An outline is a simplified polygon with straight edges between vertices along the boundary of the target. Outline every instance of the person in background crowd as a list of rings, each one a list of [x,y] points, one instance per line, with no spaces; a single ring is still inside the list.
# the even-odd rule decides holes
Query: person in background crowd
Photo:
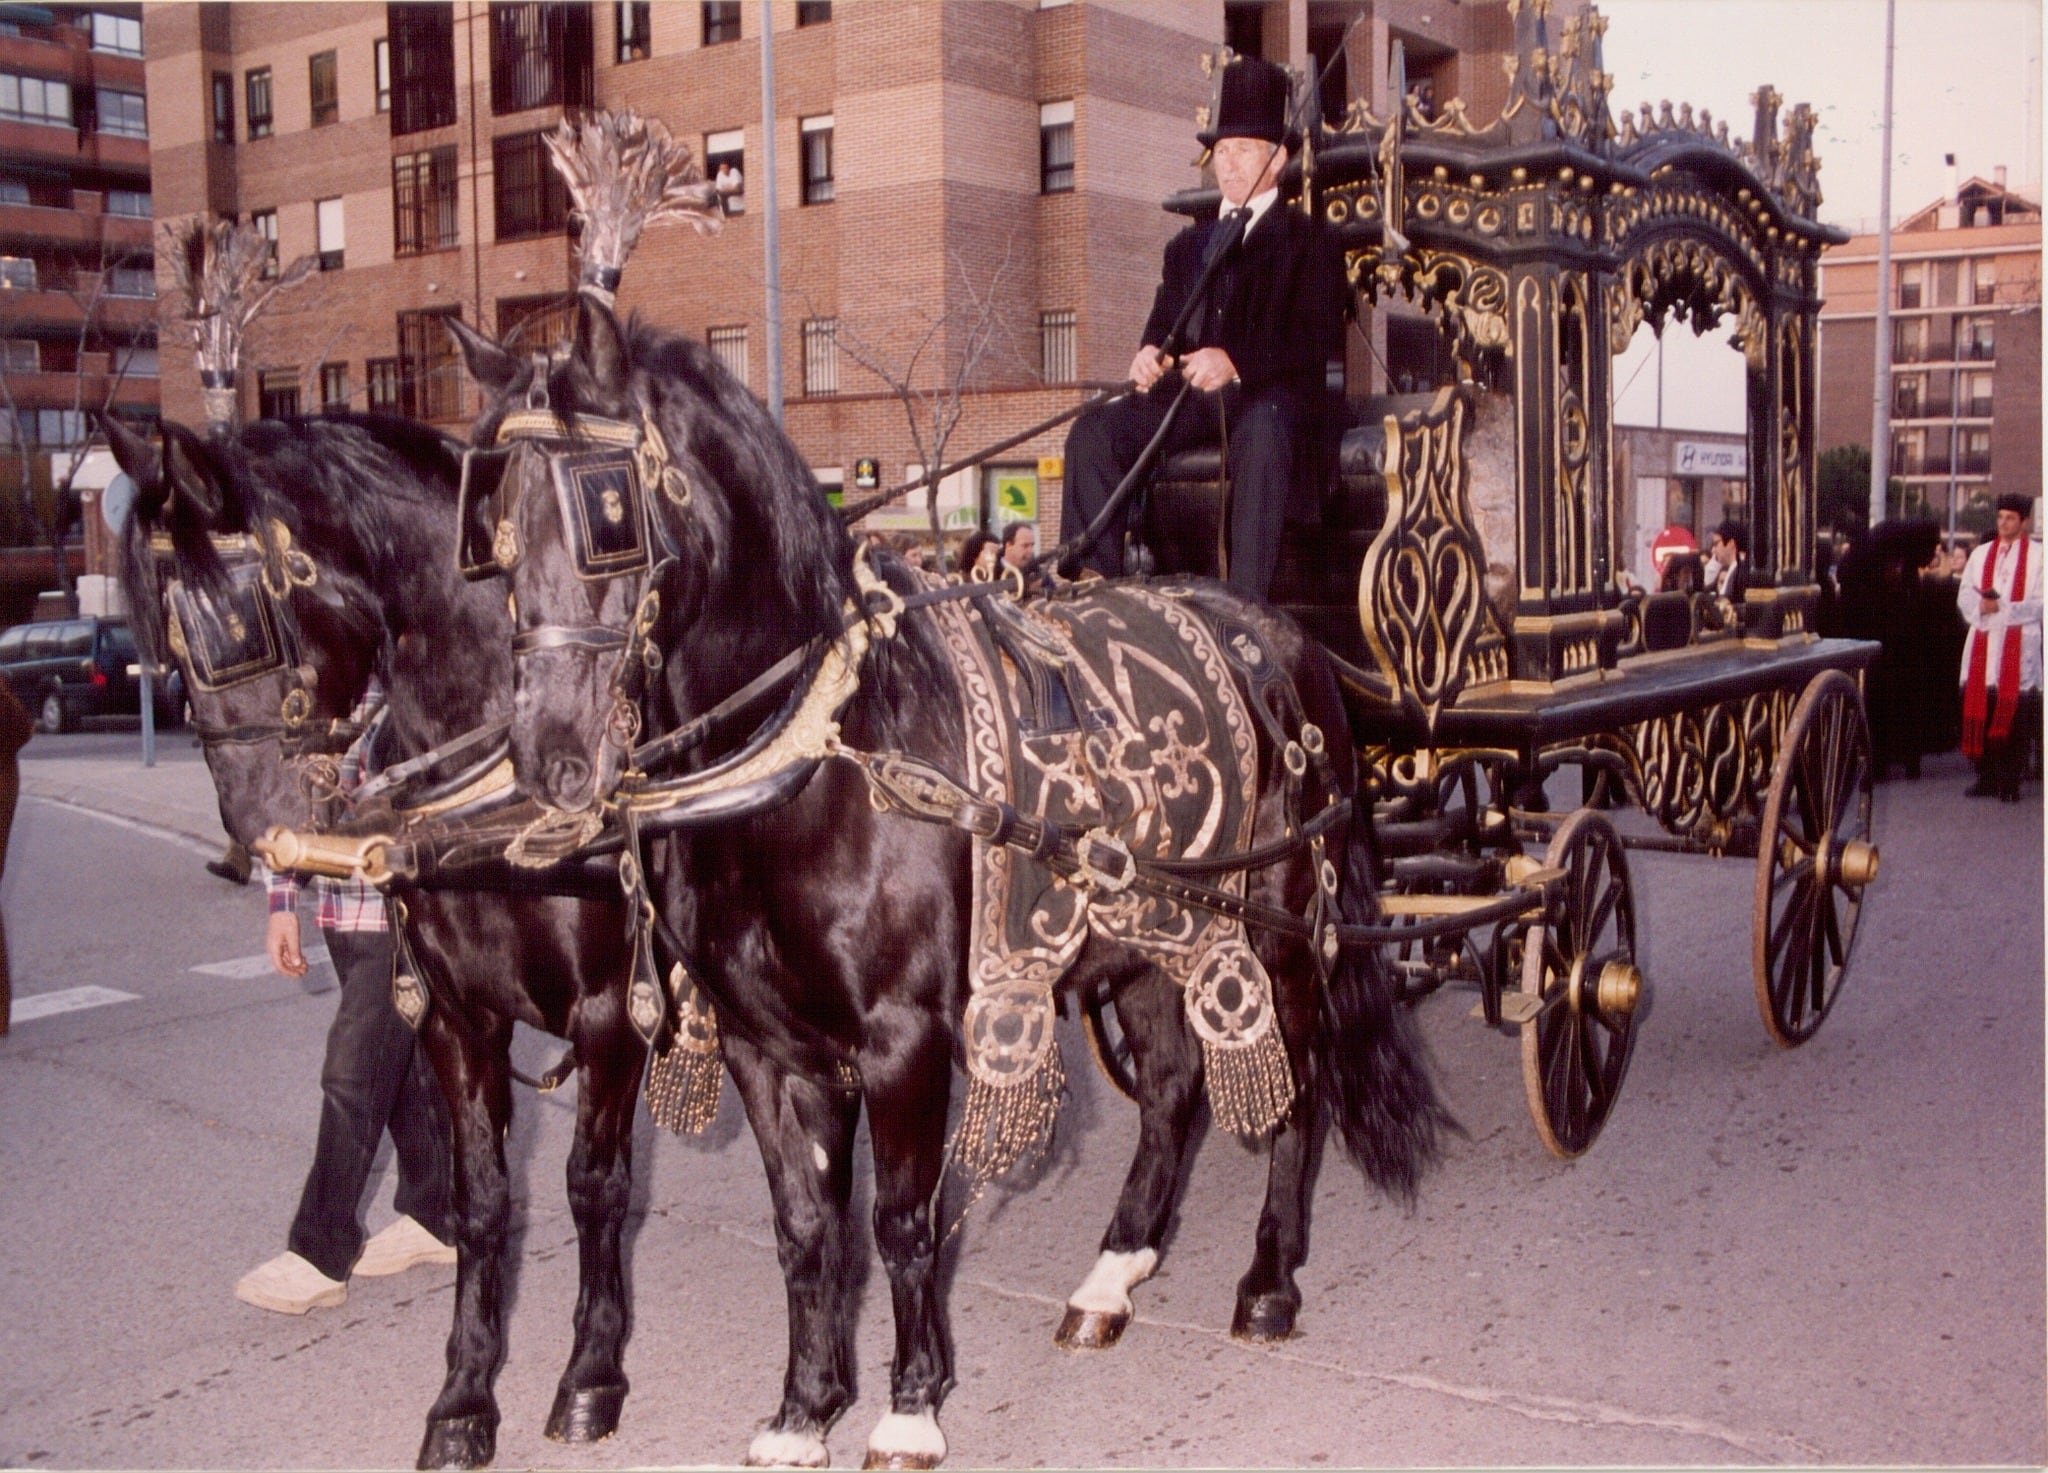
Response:
[[[1165,420],[1182,380],[1194,390],[1174,420],[1161,452],[1226,441],[1231,481],[1228,582],[1241,593],[1263,598],[1275,568],[1296,469],[1312,451],[1327,397],[1326,364],[1341,353],[1348,294],[1339,252],[1320,218],[1280,202],[1280,182],[1298,138],[1291,115],[1292,85],[1286,70],[1258,58],[1242,57],[1230,61],[1220,78],[1216,114],[1197,139],[1211,150],[1224,213],[1183,230],[1167,244],[1160,283],[1129,374],[1138,391],[1095,406],[1076,421],[1066,441],[1067,482],[1061,522],[1062,543],[1076,537],[1109,506],[1113,493]],[[1076,575],[1082,565],[1110,577],[1123,572],[1127,509],[1061,572]],[[1161,350],[1215,250],[1224,249],[1237,229],[1243,234],[1221,259],[1188,323],[1186,351],[1171,359]]]
[[[1025,592],[1030,592],[1042,580],[1029,571],[1029,564],[1038,554],[1038,538],[1035,524],[1027,521],[1016,521],[1008,524],[1003,530],[1001,537],[1001,563],[1016,570],[1025,583]]]
[[[1739,612],[1750,583],[1750,570],[1745,553],[1746,533],[1740,522],[1731,519],[1722,521],[1715,533],[1710,546],[1710,556],[1716,570],[1710,577],[1710,591],[1732,603]]]
[[[1970,628],[1961,665],[1963,751],[1977,763],[1978,777],[1968,794],[2016,802],[2032,744],[2041,728],[2041,633],[2043,573],[2040,541],[2027,534],[2033,498],[2005,493],[1996,499],[1996,538],[1979,544],[1966,563],[1956,601]]]
[[[20,790],[19,752],[33,736],[34,721],[6,684],[0,681],[0,877],[4,877],[7,845]],[[11,999],[11,977],[5,938],[4,919],[0,919],[0,1036],[6,1035],[10,1027]]]
[[[1674,552],[1665,561],[1659,584],[1659,592],[1698,593],[1704,585],[1705,579],[1701,558],[1697,552]]]
[[[319,923],[341,985],[322,1072],[322,1108],[313,1162],[288,1237],[288,1251],[248,1272],[235,1284],[235,1297],[262,1309],[294,1315],[343,1303],[351,1275],[388,1276],[422,1263],[454,1263],[450,1125],[440,1089],[410,1028],[391,1002],[394,948],[383,896],[365,882],[319,880]],[[297,881],[290,876],[272,876],[265,950],[278,972],[298,978],[309,969],[300,944]],[[396,1221],[365,1241],[359,1207],[378,1148],[388,1128],[397,1160]],[[366,730],[342,759],[341,786],[350,792],[369,774],[368,754],[381,728],[373,722],[384,696],[374,680],[352,717]]]
[[[1880,642],[1882,650],[1865,675],[1865,701],[1872,741],[1875,776],[1883,781],[1894,766],[1902,766],[1908,778],[1919,778],[1923,756],[1948,749],[1955,741],[1954,653],[1962,630],[1952,593],[1924,581],[1920,570],[1938,557],[1939,527],[1926,519],[1882,522],[1842,566],[1840,605],[1823,632]]]
[[[995,534],[977,527],[961,545],[961,555],[954,565],[954,571],[961,575],[961,581],[983,584],[995,577]]]

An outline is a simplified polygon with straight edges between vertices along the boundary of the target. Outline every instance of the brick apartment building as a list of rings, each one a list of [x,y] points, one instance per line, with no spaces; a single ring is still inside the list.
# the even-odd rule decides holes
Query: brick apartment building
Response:
[[[1976,178],[1895,226],[1892,237],[1890,299],[1892,354],[1889,417],[1891,476],[1905,485],[1907,507],[1948,521],[1952,498],[1959,524],[1981,532],[1991,525],[1993,496],[2006,491],[2038,496],[2041,483],[2041,354],[2042,242],[2040,205],[2009,191],[2001,167],[1992,182]],[[1844,445],[1871,446],[1878,240],[1874,234],[1855,237],[1823,257],[1818,443],[1822,451]]]
[[[148,114],[145,104],[141,6],[108,2],[94,5],[0,5],[0,616],[23,618],[36,592],[55,583],[50,554],[23,546],[45,540],[51,511],[52,457],[62,465],[90,441],[90,413],[106,408],[137,420],[154,417],[158,402]]]
[[[575,277],[561,195],[540,140],[568,108],[635,108],[741,179],[719,236],[664,226],[648,233],[626,275],[619,306],[708,343],[764,398],[769,353],[780,356],[788,431],[828,484],[871,456],[893,486],[920,460],[891,378],[931,391],[951,381],[978,323],[989,329],[947,458],[1028,427],[1124,373],[1150,303],[1162,243],[1182,221],[1160,208],[1164,196],[1198,184],[1193,117],[1209,97],[1200,59],[1220,43],[1299,66],[1335,51],[1359,5],[1292,0],[1091,0],[1087,3],[774,0],[775,168],[784,298],[782,341],[766,342],[759,3],[454,4],[152,5],[148,10],[148,68],[159,213],[169,219],[205,211],[257,222],[287,261],[315,252],[323,270],[286,294],[253,335],[241,383],[246,415],[339,406],[394,410],[459,429],[478,407],[438,318],[448,315],[531,344],[566,332]],[[1392,38],[1405,41],[1411,83],[1488,118],[1501,106],[1512,25],[1504,0],[1373,0],[1324,84],[1328,111],[1362,95],[1379,111]],[[1059,429],[941,494],[951,520],[1031,514],[1056,525]],[[1380,389],[1404,356],[1435,351],[1406,316],[1357,334],[1345,372],[1353,393]],[[165,363],[164,413],[189,422],[201,418],[193,365]]]

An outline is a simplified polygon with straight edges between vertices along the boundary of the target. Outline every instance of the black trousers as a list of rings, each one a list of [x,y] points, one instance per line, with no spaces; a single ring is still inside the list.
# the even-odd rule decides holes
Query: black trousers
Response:
[[[1190,392],[1161,451],[1161,457],[1192,447],[1219,443],[1227,431],[1228,472],[1231,482],[1228,584],[1238,591],[1259,599],[1267,593],[1277,561],[1297,464],[1309,435],[1308,412],[1297,390],[1276,387],[1251,396],[1234,387],[1215,393]],[[1171,374],[1153,390],[1100,405],[1079,417],[1068,433],[1065,450],[1065,489],[1061,521],[1061,542],[1078,534],[1098,515],[1160,425],[1180,384]],[[1129,502],[1081,558],[1082,564],[1107,576],[1120,576]]]
[[[2004,741],[1994,741],[1987,736],[1983,753],[1976,763],[1980,781],[2002,794],[2016,794],[2028,770],[2030,754],[2042,731],[2043,710],[2042,691],[2021,690],[2010,731]],[[1987,693],[1995,709],[1996,689]]]
[[[450,1124],[438,1084],[413,1033],[392,1004],[390,987],[394,939],[389,932],[331,932],[325,938],[339,978],[339,1005],[329,1032],[321,1082],[323,1098],[315,1155],[289,1235],[289,1247],[333,1279],[346,1279],[365,1241],[360,1205],[382,1137],[389,1128],[399,1168],[395,1207],[447,1242],[452,1240]]]

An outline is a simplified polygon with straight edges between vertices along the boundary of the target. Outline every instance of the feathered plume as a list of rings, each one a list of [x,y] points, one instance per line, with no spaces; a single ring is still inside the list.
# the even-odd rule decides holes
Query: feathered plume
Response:
[[[580,221],[580,286],[611,304],[623,269],[646,226],[667,220],[684,219],[702,234],[718,230],[724,222],[716,188],[704,178],[688,144],[675,140],[660,122],[628,111],[593,113],[579,125],[566,119],[545,138],[556,168],[566,183],[575,217]]]
[[[166,225],[160,233],[159,252],[171,265],[177,291],[172,303],[179,327],[191,342],[199,370],[208,420],[216,429],[232,423],[236,403],[235,374],[247,328],[265,311],[277,293],[301,282],[317,264],[314,255],[302,256],[271,278],[264,277],[273,256],[270,241],[253,226],[196,217]]]

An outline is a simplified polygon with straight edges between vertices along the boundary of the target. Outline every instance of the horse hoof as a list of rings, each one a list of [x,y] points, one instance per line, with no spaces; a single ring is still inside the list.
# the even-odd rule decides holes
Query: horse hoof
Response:
[[[938,1468],[941,1460],[928,1454],[911,1452],[886,1452],[870,1449],[866,1454],[862,1465],[864,1469],[907,1470],[928,1470]]]
[[[1055,1336],[1056,1343],[1060,1348],[1072,1351],[1108,1350],[1118,1343],[1131,1318],[1130,1313],[1080,1309],[1069,1305]]]
[[[628,1387],[622,1384],[559,1390],[545,1426],[545,1435],[552,1440],[568,1443],[595,1443],[607,1438],[616,1430]]]
[[[486,1468],[494,1459],[497,1418],[492,1413],[466,1416],[429,1421],[416,1464],[418,1470],[461,1469]]]
[[[1233,1338],[1254,1343],[1283,1341],[1293,1334],[1299,1307],[1298,1294],[1270,1293],[1245,1296],[1239,1300],[1234,1314],[1231,1332]]]

